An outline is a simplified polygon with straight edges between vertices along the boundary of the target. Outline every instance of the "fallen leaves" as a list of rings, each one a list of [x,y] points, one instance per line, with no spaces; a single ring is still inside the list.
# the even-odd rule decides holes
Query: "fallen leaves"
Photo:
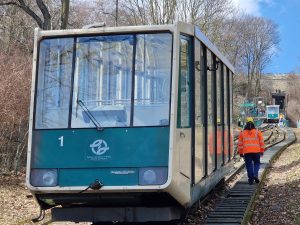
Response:
[[[254,225],[267,225],[265,224],[279,225],[300,224],[300,197],[300,143],[295,143],[285,150],[272,166],[267,175],[260,193],[255,202],[255,209],[249,224]],[[300,139],[300,129],[293,129],[299,141]]]
[[[41,222],[35,223],[31,222],[31,219],[37,217],[39,214],[39,206],[35,201],[32,195],[27,188],[25,184],[25,174],[19,174],[17,177],[13,174],[0,174],[0,181],[1,179],[0,188],[0,225],[41,225],[50,220],[50,215],[47,211],[45,219]],[[73,225],[76,223],[66,222],[55,222],[46,224],[53,225]],[[77,223],[78,225],[88,224],[90,223]]]

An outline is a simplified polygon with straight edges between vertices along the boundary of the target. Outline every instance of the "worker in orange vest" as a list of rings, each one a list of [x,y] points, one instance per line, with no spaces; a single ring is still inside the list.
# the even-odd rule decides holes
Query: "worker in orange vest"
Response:
[[[259,184],[258,173],[260,166],[260,158],[263,154],[265,147],[262,132],[255,128],[254,122],[252,117],[248,117],[246,121],[246,124],[243,131],[239,134],[238,145],[238,151],[241,157],[244,157],[247,171],[248,178],[248,182],[251,186],[252,185],[254,181]]]

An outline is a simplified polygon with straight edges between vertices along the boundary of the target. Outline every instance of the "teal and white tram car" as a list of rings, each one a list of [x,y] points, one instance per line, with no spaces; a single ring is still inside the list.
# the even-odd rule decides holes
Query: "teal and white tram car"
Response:
[[[36,28],[34,50],[27,171],[26,182],[42,210],[51,209],[52,221],[89,221],[93,222],[112,221],[141,222],[146,221],[166,221],[179,219],[183,212],[211,190],[224,176],[232,165],[233,148],[232,115],[232,79],[234,68],[210,41],[193,25],[179,22],[173,25],[123,27],[104,27],[85,29],[43,31]]]
[[[278,123],[279,121],[280,114],[279,109],[279,105],[267,105],[266,108],[266,119],[268,123]]]

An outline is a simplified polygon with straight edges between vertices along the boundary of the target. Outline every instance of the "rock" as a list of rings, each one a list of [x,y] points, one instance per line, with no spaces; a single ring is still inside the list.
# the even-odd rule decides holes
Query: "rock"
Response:
[[[263,199],[264,197],[264,195],[259,195],[259,199]]]

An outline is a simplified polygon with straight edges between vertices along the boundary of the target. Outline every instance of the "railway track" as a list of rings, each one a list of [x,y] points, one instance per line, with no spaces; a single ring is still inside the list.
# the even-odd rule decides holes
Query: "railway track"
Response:
[[[206,225],[215,224],[242,224],[245,219],[245,216],[254,198],[256,190],[259,185],[248,185],[248,181],[247,174],[244,168],[240,173],[237,173],[236,178],[235,184],[231,187],[222,200],[207,217],[204,224]],[[290,130],[284,131],[275,127],[264,131],[264,137],[266,145],[266,150],[263,158],[261,158],[261,163],[260,178],[266,169],[275,155],[287,146],[291,144],[295,139],[292,131]],[[272,149],[269,151],[267,150]]]
[[[187,212],[185,218],[178,222],[159,222],[137,223],[123,223],[119,222],[99,223],[95,223],[91,225],[128,225],[132,224],[137,225],[157,225],[161,224],[168,225],[196,225],[203,224],[209,213],[213,211],[216,206],[228,193],[233,186],[240,178],[240,173],[244,167],[244,163],[235,150],[234,161],[234,168],[226,178],[225,176],[225,181],[221,183],[216,187],[206,196],[191,208]],[[266,146],[266,150],[276,144],[284,140],[285,138],[285,134],[283,130],[278,129],[275,125],[271,124],[264,124],[259,128],[263,133]],[[235,143],[234,148],[237,149],[237,138],[233,138]]]
[[[233,139],[235,143],[234,146],[235,151],[234,160],[234,166],[232,170],[229,175],[225,177],[225,181],[226,182],[222,183],[209,193],[200,203],[198,209],[188,215],[184,221],[177,224],[184,225],[189,225],[204,224],[207,217],[216,207],[221,201],[229,192],[232,188],[242,177],[241,172],[244,167],[244,163],[242,159],[237,153],[237,137]],[[264,139],[266,146],[266,151],[271,147],[285,140],[285,133],[283,130],[279,129],[273,124],[264,124],[259,128],[263,133]],[[223,212],[223,216],[226,215],[226,212]],[[234,202],[230,202],[231,207]]]

